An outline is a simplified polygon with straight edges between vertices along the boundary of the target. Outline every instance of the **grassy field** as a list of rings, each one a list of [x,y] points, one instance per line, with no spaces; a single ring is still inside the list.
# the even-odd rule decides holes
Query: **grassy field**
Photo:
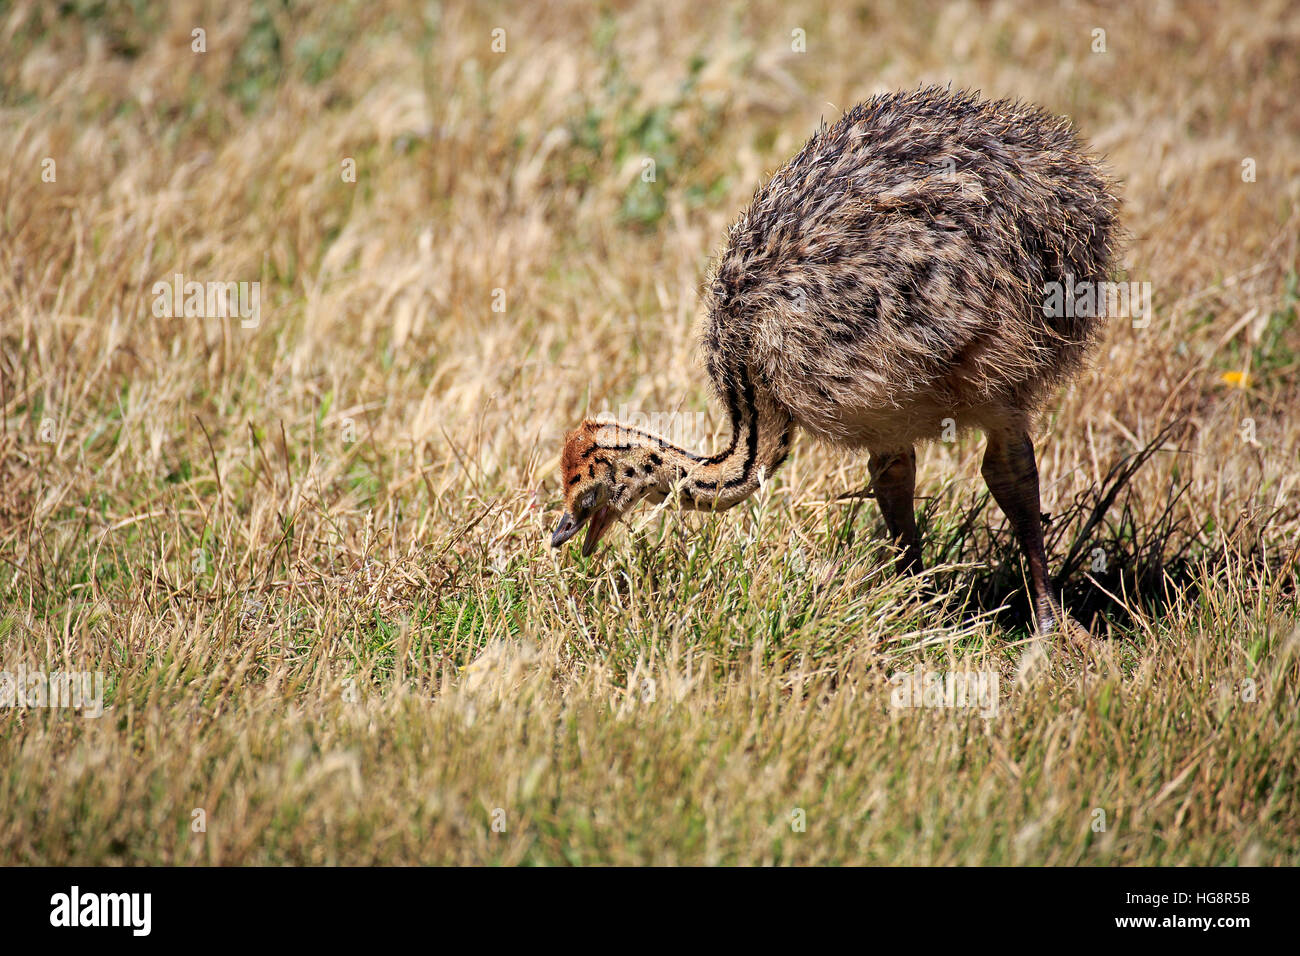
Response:
[[[6,674],[102,674],[103,716],[65,707],[0,707],[0,864],[520,863],[524,864],[1300,864],[1300,323],[1300,12],[1294,4],[965,4],[643,3],[606,6],[389,2],[112,3],[16,1],[0,7],[0,231],[0,667]],[[873,502],[841,497],[866,483],[865,463],[801,439],[790,462],[758,498],[724,517],[643,508],[590,559],[547,545],[560,511],[559,441],[585,415],[642,413],[703,447],[727,435],[695,358],[700,287],[731,219],[818,123],[873,93],[929,81],[1029,99],[1072,117],[1123,183],[1128,244],[1119,278],[1152,284],[1149,322],[1113,321],[1091,367],[1050,407],[1036,428],[1052,556],[1069,606],[1099,639],[1085,652],[1029,639],[1018,551],[980,479],[978,435],[925,448],[919,478],[931,571],[922,581],[894,577]],[[995,678],[997,694],[980,707],[898,706],[903,674]],[[192,315],[160,290],[179,282],[255,283],[240,315]]]

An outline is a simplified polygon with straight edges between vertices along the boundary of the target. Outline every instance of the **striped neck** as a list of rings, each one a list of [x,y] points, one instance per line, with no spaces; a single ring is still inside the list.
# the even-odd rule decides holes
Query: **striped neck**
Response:
[[[725,449],[711,456],[698,455],[653,434],[631,426],[614,423],[602,426],[595,448],[616,452],[625,461],[623,473],[614,475],[616,480],[633,483],[633,494],[650,496],[654,501],[661,501],[675,490],[684,506],[702,511],[725,510],[746,499],[785,462],[793,439],[793,420],[764,395],[756,394],[747,375],[741,375],[739,384],[730,384],[722,390],[731,422],[731,438]],[[629,458],[638,461],[639,467],[625,463]]]

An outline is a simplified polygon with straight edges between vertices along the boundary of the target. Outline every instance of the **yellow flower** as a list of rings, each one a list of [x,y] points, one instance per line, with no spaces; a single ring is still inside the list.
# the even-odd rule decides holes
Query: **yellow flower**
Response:
[[[1249,374],[1245,372],[1232,371],[1221,374],[1221,381],[1229,385],[1244,389],[1249,387],[1252,383]]]

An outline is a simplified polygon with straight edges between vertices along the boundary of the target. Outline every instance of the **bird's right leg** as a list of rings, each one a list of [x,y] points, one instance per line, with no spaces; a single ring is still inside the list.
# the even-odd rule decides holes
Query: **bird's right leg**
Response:
[[[869,469],[871,480],[871,488],[876,498],[892,541],[903,551],[897,562],[900,569],[912,573],[923,570],[919,532],[915,521],[914,502],[916,459],[914,448],[910,446],[904,450],[886,453],[870,452]]]

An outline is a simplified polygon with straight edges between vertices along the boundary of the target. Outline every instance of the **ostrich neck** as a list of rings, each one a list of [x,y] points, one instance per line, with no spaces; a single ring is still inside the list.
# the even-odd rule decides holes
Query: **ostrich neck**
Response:
[[[793,436],[792,418],[764,395],[756,393],[746,373],[741,373],[739,382],[729,384],[722,390],[731,423],[731,437],[726,447],[714,455],[704,456],[681,448],[663,439],[628,426],[618,426],[629,444],[647,448],[655,465],[654,485],[662,497],[677,489],[684,506],[698,510],[724,510],[746,499],[781,466],[788,454]]]

